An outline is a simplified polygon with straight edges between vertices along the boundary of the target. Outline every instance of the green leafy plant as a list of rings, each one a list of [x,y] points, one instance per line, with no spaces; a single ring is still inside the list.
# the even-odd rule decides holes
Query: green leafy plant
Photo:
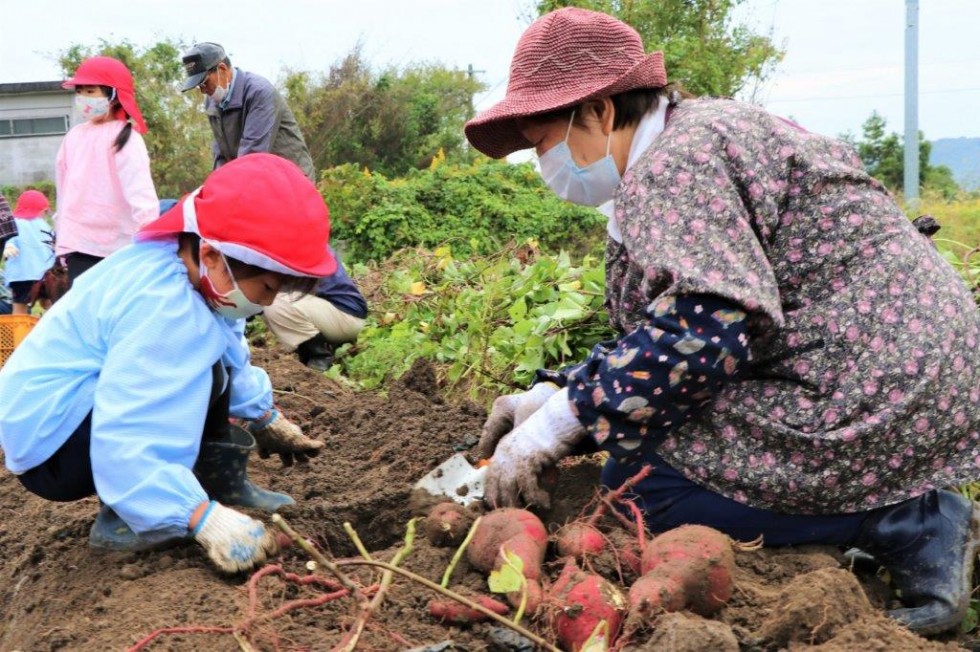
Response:
[[[976,599],[972,599],[960,627],[961,632],[968,633],[975,631],[980,623],[980,600]]]
[[[521,597],[518,607],[513,619],[514,624],[519,624],[525,610],[527,601],[527,581],[524,575],[524,564],[522,559],[516,554],[501,548],[500,554],[504,559],[504,565],[500,568],[491,572],[488,578],[488,585],[491,592],[504,594],[513,593],[520,591]]]
[[[405,372],[418,357],[430,360],[443,372],[447,392],[464,387],[474,395],[494,395],[528,385],[538,368],[557,368],[582,360],[594,344],[612,334],[603,309],[604,269],[594,256],[584,256],[578,265],[564,252],[554,255],[541,252],[534,240],[521,245],[511,244],[492,256],[457,259],[449,247],[401,252],[382,268],[354,267],[354,277],[374,274],[382,279],[380,290],[371,297],[372,311],[356,344],[339,349],[336,378],[342,374],[363,388],[375,388]]]

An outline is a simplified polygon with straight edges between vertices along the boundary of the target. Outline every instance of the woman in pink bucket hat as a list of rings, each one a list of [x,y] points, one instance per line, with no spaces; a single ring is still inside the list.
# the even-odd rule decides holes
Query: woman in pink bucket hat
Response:
[[[768,546],[818,543],[860,547],[888,570],[904,604],[889,613],[921,634],[956,627],[967,611],[980,528],[976,504],[947,488],[976,480],[980,462],[980,315],[964,282],[908,220],[881,184],[866,174],[852,148],[737,100],[688,98],[670,90],[661,53],[647,54],[633,28],[605,14],[567,7],[543,16],[528,28],[515,48],[506,98],[466,124],[466,136],[474,147],[492,158],[533,147],[545,182],[559,197],[600,208],[607,214],[606,303],[618,339],[596,345],[586,360],[558,371],[541,371],[530,391],[496,399],[475,454],[490,459],[486,498],[495,505],[549,502],[538,481],[541,471],[590,444],[610,453],[601,482],[615,488],[650,463],[654,471],[635,487],[649,527],[656,533],[688,522],[712,526],[742,541],[762,536]]]
[[[97,549],[141,550],[190,539],[199,542],[219,569],[232,573],[250,568],[276,552],[276,537],[260,522],[230,507],[241,506],[270,512],[293,501],[289,496],[257,487],[249,479],[245,467],[256,442],[251,433],[228,423],[230,409],[248,410],[263,399],[269,389],[258,386],[237,324],[271,304],[279,291],[310,292],[319,278],[333,274],[337,264],[329,249],[329,212],[316,188],[294,163],[270,154],[250,154],[213,171],[201,187],[139,231],[136,242],[112,254],[90,270],[44,316],[0,370],[0,439],[6,464],[28,491],[51,501],[71,501],[96,494],[103,504],[90,531],[90,544]]]

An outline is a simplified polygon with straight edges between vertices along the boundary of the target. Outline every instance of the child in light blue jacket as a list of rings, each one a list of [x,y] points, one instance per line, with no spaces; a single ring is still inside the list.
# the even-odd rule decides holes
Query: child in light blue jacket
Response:
[[[329,250],[329,214],[316,188],[294,164],[272,154],[253,154],[236,159],[212,173],[201,187],[139,232],[135,243],[111,254],[84,274],[31,331],[0,370],[0,438],[5,464],[27,491],[50,501],[72,501],[97,494],[102,505],[90,532],[89,544],[100,549],[141,550],[186,539],[197,541],[220,570],[232,573],[249,569],[277,552],[276,537],[263,523],[232,508],[242,506],[269,512],[294,501],[290,497],[255,486],[247,476],[246,461],[257,442],[248,431],[229,425],[231,413],[255,420],[271,408],[269,379],[250,365],[248,349],[242,343],[242,321],[271,303],[279,291],[309,292],[317,280],[334,272],[337,265]]]
[[[33,286],[54,263],[53,232],[44,217],[50,205],[44,194],[36,190],[27,190],[20,195],[13,213],[17,227],[18,234],[5,243],[4,252],[6,284],[10,287],[13,300],[12,315],[28,315],[30,291]]]

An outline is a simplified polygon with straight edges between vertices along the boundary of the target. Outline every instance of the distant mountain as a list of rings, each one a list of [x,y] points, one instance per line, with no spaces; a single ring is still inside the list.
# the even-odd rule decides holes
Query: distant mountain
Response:
[[[980,190],[980,138],[961,138],[945,138],[932,141],[932,146],[929,165],[944,165],[950,168],[957,183],[966,190]]]

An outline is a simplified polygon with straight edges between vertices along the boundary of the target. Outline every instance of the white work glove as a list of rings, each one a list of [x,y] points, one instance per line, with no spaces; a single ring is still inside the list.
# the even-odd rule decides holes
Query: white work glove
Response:
[[[11,243],[7,243],[4,248],[2,255],[4,260],[17,257],[19,254],[19,249],[15,245]]]
[[[502,437],[521,424],[544,404],[544,403],[560,389],[554,383],[544,382],[534,385],[530,390],[517,394],[501,396],[494,400],[490,413],[483,427],[480,439],[472,454],[478,460],[490,459]]]
[[[584,438],[587,432],[572,412],[567,387],[556,392],[536,411],[515,429],[501,439],[491,459],[485,482],[485,501],[493,508],[516,506],[522,501],[528,505],[537,505],[546,509],[550,506],[550,495],[539,486],[539,477],[543,470],[554,465],[573,450],[576,444]]]
[[[250,569],[278,553],[279,548],[276,536],[260,522],[240,512],[226,507],[212,500],[193,531],[194,539],[204,547],[210,558],[220,570],[229,573],[235,573]]]
[[[273,453],[278,454],[284,466],[292,466],[294,459],[304,463],[308,456],[316,456],[324,446],[323,442],[305,436],[301,428],[284,416],[278,408],[274,407],[259,419],[246,421],[242,424],[255,437],[259,456],[266,459]]]

